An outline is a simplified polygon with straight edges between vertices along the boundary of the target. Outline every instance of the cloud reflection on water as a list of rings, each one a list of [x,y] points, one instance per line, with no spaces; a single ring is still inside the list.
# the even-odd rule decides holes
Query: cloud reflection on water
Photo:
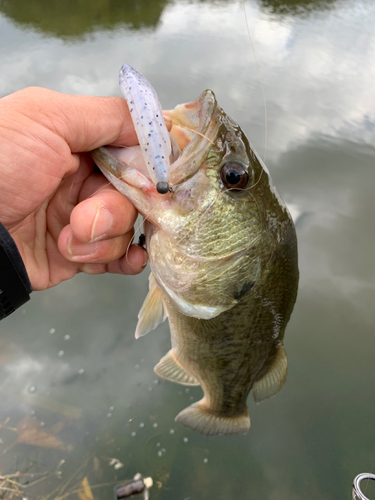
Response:
[[[129,62],[145,73],[159,91],[162,102],[169,107],[181,101],[194,99],[207,86],[217,93],[220,104],[242,125],[261,154],[264,148],[264,106],[258,74],[247,35],[242,4],[186,4],[169,4],[155,33],[145,34],[140,38],[125,28],[109,36],[106,32],[97,31],[91,39],[83,41],[73,47],[53,38],[47,39],[31,32],[25,35],[20,43],[13,28],[3,20],[2,38],[7,40],[7,50],[3,52],[2,70],[9,76],[0,84],[0,94],[5,94],[28,85],[43,85],[67,93],[108,94],[120,94],[117,85],[117,71],[123,61]],[[254,3],[247,6],[249,24],[266,91],[268,114],[268,158],[276,163],[279,155],[319,134],[334,138],[343,137],[373,145],[375,137],[375,104],[370,83],[375,80],[375,12],[370,5],[359,10],[352,2],[347,2],[347,8],[341,9],[339,17],[335,9],[303,19],[289,15],[281,17],[273,16]],[[184,73],[186,78],[176,86],[176,78],[180,79]],[[358,24],[362,26],[358,36]]]
[[[176,427],[173,444],[164,445],[175,414],[189,403],[192,395],[169,383],[155,388],[152,367],[170,346],[165,325],[145,338],[134,341],[135,318],[147,289],[147,275],[134,278],[106,276],[80,277],[53,290],[34,296],[25,316],[13,315],[4,326],[7,336],[26,348],[9,368],[16,382],[17,367],[22,367],[14,392],[26,389],[31,372],[39,395],[51,391],[51,397],[83,408],[84,430],[76,432],[81,437],[89,429],[104,437],[99,447],[103,455],[122,453],[130,467],[148,467],[157,472],[160,464],[172,470],[174,484],[164,498],[176,498],[177,492],[199,497],[200,484],[216,494],[255,496],[261,490],[265,498],[343,498],[352,478],[345,475],[355,467],[367,469],[373,440],[373,313],[375,272],[373,264],[374,213],[373,176],[375,133],[375,104],[373,86],[375,79],[375,9],[372,1],[330,1],[327,11],[305,9],[302,17],[293,10],[293,1],[276,4],[289,7],[272,11],[269,1],[247,3],[249,24],[266,91],[268,115],[268,165],[278,190],[297,214],[301,276],[300,295],[285,338],[290,364],[289,380],[279,397],[251,409],[252,427],[248,439],[203,442],[200,436],[190,435],[188,447],[182,442],[186,430]],[[117,72],[123,61],[134,65],[152,81],[165,108],[197,97],[204,88],[213,88],[222,107],[240,124],[262,157],[264,145],[264,106],[258,73],[247,34],[243,10],[241,3],[169,3],[153,29],[133,30],[120,25],[110,35],[102,26],[88,38],[64,40],[11,25],[5,17],[0,18],[0,40],[2,67],[1,96],[28,85],[41,85],[66,93],[118,95]],[[156,463],[159,442],[168,449],[166,456]],[[343,481],[338,486],[327,479],[327,469]],[[209,453],[208,472],[198,466]],[[110,420],[106,416],[113,405],[115,409]],[[66,351],[62,359],[56,355],[62,348]],[[83,377],[72,377],[83,367]],[[151,438],[140,428],[142,422]],[[57,333],[49,336],[51,325]],[[65,334],[72,336],[64,345]]]

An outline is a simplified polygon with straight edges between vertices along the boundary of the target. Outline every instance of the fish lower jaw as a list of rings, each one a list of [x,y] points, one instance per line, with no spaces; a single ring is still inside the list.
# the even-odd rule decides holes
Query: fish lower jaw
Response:
[[[203,398],[202,400],[184,409],[176,416],[175,421],[195,431],[207,436],[238,434],[246,434],[250,428],[250,421],[247,406],[242,414],[234,416],[225,416],[214,412],[207,407]]]
[[[136,168],[128,165],[121,160],[118,151],[125,148],[100,147],[90,153],[95,162],[102,172],[113,185],[128,198],[132,199],[132,193],[127,188],[134,188],[141,191],[149,197],[157,198],[160,196],[155,185],[151,180],[147,173]]]

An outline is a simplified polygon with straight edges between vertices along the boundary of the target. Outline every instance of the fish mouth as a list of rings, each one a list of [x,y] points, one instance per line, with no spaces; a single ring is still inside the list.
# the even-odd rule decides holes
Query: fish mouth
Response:
[[[198,171],[214,143],[219,127],[219,110],[215,95],[211,90],[206,90],[200,95],[196,101],[176,106],[173,110],[167,111],[164,114],[166,122],[171,121],[172,125],[171,134],[181,150],[181,154],[171,165],[170,182],[172,187],[177,186],[193,176]]]
[[[172,110],[164,111],[165,122],[172,124],[170,132],[172,147],[170,171],[170,180],[171,192],[178,186],[196,174],[214,143],[218,130],[219,125],[218,112],[219,108],[214,93],[210,90],[206,90],[193,102],[178,105]],[[159,196],[156,186],[152,183],[148,169],[142,155],[140,146],[121,148],[108,146],[99,148],[91,152],[91,156],[107,178],[112,182],[113,176],[132,187],[138,189],[152,196]],[[121,190],[127,196],[129,194]]]

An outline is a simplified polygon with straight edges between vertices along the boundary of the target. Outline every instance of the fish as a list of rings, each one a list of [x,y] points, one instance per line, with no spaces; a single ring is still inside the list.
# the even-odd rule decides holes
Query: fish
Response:
[[[139,313],[135,337],[143,336],[168,318],[171,336],[171,349],[154,368],[156,374],[170,381],[189,386],[202,386],[203,398],[179,412],[174,420],[204,435],[246,434],[251,426],[246,400],[250,391],[257,403],[278,393],[285,383],[287,374],[287,359],[283,341],[284,333],[296,300],[299,279],[296,231],[288,210],[273,184],[269,171],[238,124],[219,106],[213,91],[205,90],[195,101],[179,105],[164,114],[172,126],[170,133],[176,144],[169,167],[169,192],[162,194],[158,192],[141,151],[142,146],[121,149],[108,147],[98,148],[91,153],[93,159],[110,182],[131,201],[144,218],[144,227],[150,266],[149,290]]]

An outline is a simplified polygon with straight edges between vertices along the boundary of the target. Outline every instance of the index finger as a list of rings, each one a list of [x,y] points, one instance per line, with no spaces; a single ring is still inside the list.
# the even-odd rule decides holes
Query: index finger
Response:
[[[138,140],[133,125],[126,101],[119,97],[102,97],[69,95],[37,87],[30,87],[3,98],[4,105],[8,102],[15,109],[32,120],[42,125],[65,140],[73,153],[90,151],[101,146],[113,143],[124,146],[130,146],[138,144]]]

